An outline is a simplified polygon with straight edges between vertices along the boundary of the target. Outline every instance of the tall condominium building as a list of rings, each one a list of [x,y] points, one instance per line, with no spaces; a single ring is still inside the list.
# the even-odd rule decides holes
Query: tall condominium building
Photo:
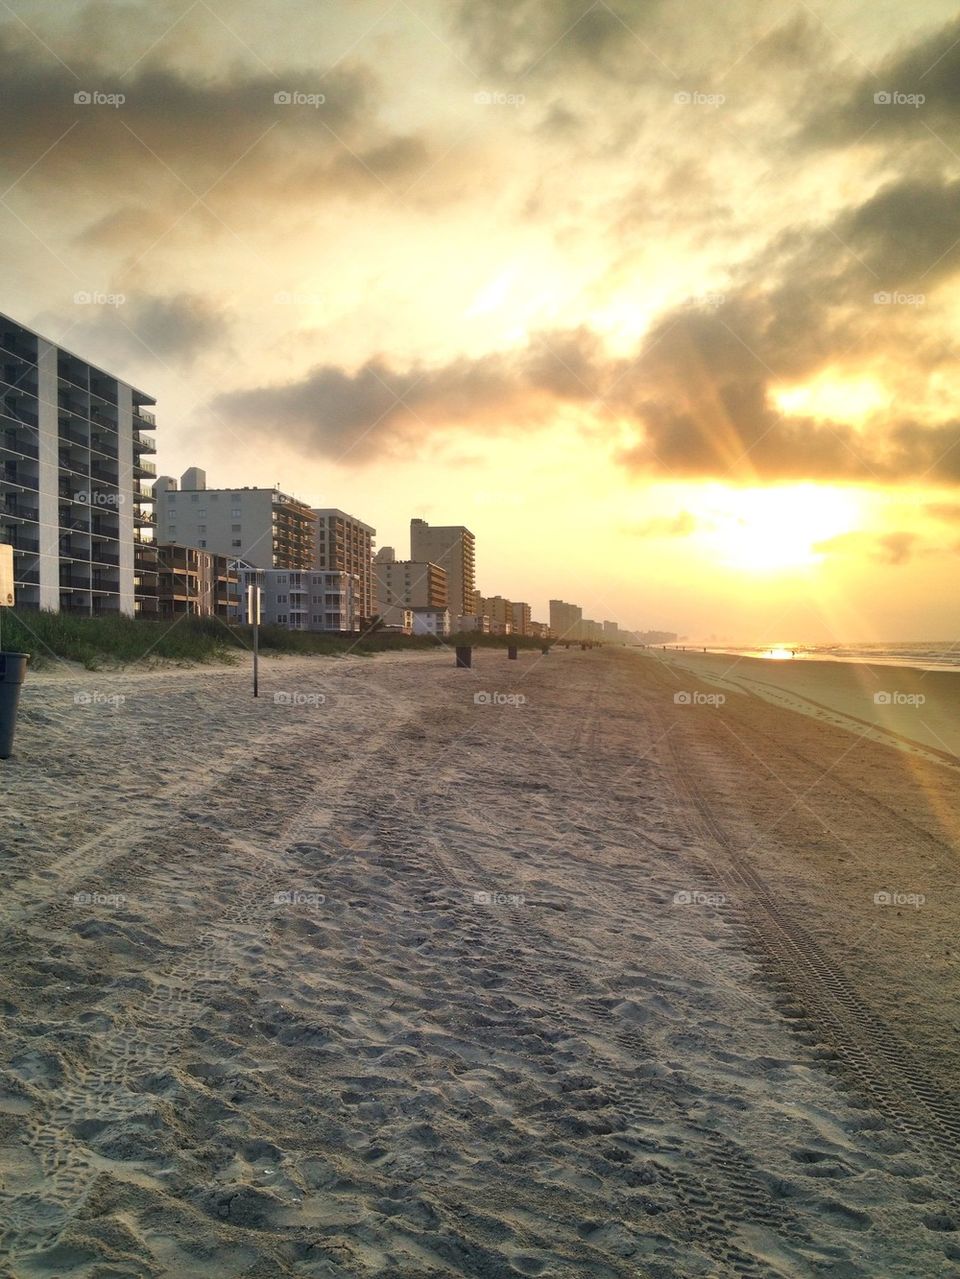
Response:
[[[425,520],[414,518],[411,522],[411,560],[439,565],[447,572],[448,606],[452,618],[473,613],[475,582],[475,537],[470,530],[462,526],[430,526]]]
[[[522,635],[533,634],[532,625],[532,613],[531,606],[525,602],[512,602],[512,614],[513,632]]]
[[[580,639],[580,626],[582,619],[582,609],[578,606],[559,600],[549,600],[549,623],[551,632],[560,639]]]
[[[310,507],[276,488],[247,487],[220,489],[207,489],[205,473],[198,468],[191,468],[182,475],[179,488],[176,479],[160,476],[154,486],[157,505],[157,538],[159,542],[189,546],[205,550],[264,569],[311,569],[314,561],[316,517]]]
[[[154,439],[142,432],[155,424],[145,406],[156,403],[152,397],[85,361],[9,317],[0,317],[0,541],[13,545],[16,600],[18,606],[91,615],[156,611],[156,578],[149,566],[149,552],[140,553],[153,536],[152,492],[143,485],[155,475],[155,466],[144,455],[155,452]]]
[[[513,632],[513,602],[500,596],[481,597],[479,612],[490,618],[491,624],[491,632],[497,634],[508,634]]]
[[[237,616],[239,605],[239,581],[236,563],[221,555],[191,547],[166,544],[157,545],[159,613],[161,617],[176,617],[186,615],[232,619]]]
[[[359,604],[361,615],[364,619],[372,618],[376,612],[375,586],[372,565],[375,529],[343,511],[332,508],[313,509],[316,517],[314,568],[343,572],[357,577],[359,581]]]
[[[261,588],[261,622],[297,630],[355,633],[360,629],[361,619],[359,580],[357,576],[333,570],[286,571],[261,569],[240,563],[240,621],[248,622],[248,587],[253,584]]]

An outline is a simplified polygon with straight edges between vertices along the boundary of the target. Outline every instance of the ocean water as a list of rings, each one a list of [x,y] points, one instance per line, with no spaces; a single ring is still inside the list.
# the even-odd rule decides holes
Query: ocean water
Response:
[[[836,644],[813,645],[785,642],[769,646],[740,647],[734,646],[707,646],[707,651],[779,661],[804,660],[824,660],[904,666],[926,670],[952,669],[960,670],[960,639],[952,641],[914,641],[890,643]],[[687,645],[689,652],[701,651],[702,646]]]

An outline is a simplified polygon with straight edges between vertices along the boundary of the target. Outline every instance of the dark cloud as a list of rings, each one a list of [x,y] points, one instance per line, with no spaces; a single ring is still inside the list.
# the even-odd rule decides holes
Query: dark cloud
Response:
[[[943,147],[934,135],[945,130],[945,142],[951,147],[960,118],[960,17],[924,36],[908,49],[895,52],[879,66],[875,74],[821,78],[816,106],[799,127],[798,138],[803,145],[819,147],[844,147],[852,143],[868,147],[903,146],[905,142],[917,142],[925,148]],[[925,98],[920,104],[894,100],[894,94]]]
[[[72,59],[68,68],[34,44],[24,45],[8,23],[0,28],[0,131],[5,139],[0,169],[17,194],[28,193],[87,222],[77,238],[82,245],[113,248],[152,243],[186,212],[211,210],[209,230],[234,224],[246,212],[370,195],[400,195],[436,158],[426,140],[392,130],[380,119],[381,95],[377,80],[367,68],[343,64],[327,71],[287,65],[275,74],[234,66],[229,72],[204,77],[146,60],[127,73],[122,65],[111,71],[101,60]],[[322,104],[275,101],[276,94],[323,95]],[[75,101],[76,94],[124,96],[121,104]]]
[[[535,74],[555,74],[558,67],[621,77],[658,66],[656,57],[643,38],[661,7],[660,0],[552,0],[548,5],[539,0],[460,0],[453,23],[467,44],[467,60],[484,72],[516,81]]]
[[[62,340],[69,348],[91,352],[90,357],[108,367],[126,367],[132,364],[139,369],[156,371],[164,366],[186,368],[229,340],[231,328],[227,312],[207,297],[183,292],[168,296],[147,295],[112,295],[120,300],[113,305],[101,300],[105,295],[92,290],[77,297],[92,297],[92,301],[75,302],[75,316]],[[62,316],[50,318],[39,326],[45,331],[64,333]]]

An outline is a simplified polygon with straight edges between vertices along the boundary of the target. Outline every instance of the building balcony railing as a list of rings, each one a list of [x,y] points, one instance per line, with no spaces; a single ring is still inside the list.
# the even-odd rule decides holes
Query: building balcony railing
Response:
[[[153,426],[156,424],[156,418],[153,413],[144,408],[134,405],[133,410],[135,423],[137,418],[139,418]]]
[[[78,590],[90,590],[90,578],[61,572],[60,577],[60,586],[61,590],[65,589]]]
[[[22,572],[15,572],[15,585],[20,586],[39,586],[39,569],[29,569]]]
[[[39,552],[39,540],[30,538],[17,531],[6,539],[8,545],[12,546],[15,552],[38,554]]]
[[[135,432],[133,438],[133,446],[135,451],[144,452],[156,452],[156,442],[153,436]]]
[[[139,478],[143,475],[149,475],[156,476],[157,470],[155,463],[142,458],[134,460],[134,472],[135,478]]]
[[[95,546],[92,551],[91,558],[94,563],[102,564],[114,567],[119,567],[119,556],[101,550]]]
[[[38,460],[38,445],[29,438],[14,430],[15,431],[6,431],[0,439],[0,447],[21,457]]]
[[[5,516],[37,522],[39,518],[39,513],[38,508],[24,502],[12,501],[8,500],[4,506],[3,513]]]

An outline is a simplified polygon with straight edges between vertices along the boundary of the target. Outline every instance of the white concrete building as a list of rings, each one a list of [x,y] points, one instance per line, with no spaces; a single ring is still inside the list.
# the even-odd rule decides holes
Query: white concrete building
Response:
[[[249,565],[239,564],[240,622],[248,623],[248,586],[257,584],[261,589],[261,622],[265,625],[279,625],[291,630],[355,633],[359,631],[361,622],[359,581],[356,576],[336,571],[264,569]]]
[[[155,452],[154,438],[142,432],[155,424],[145,406],[156,403],[151,396],[84,360],[7,316],[0,316],[0,541],[13,546],[17,606],[90,615],[136,613],[143,595],[148,612],[156,613],[156,576],[144,571],[137,587],[141,543],[149,543],[153,530],[152,493],[144,484],[152,480],[156,468],[144,455]]]
[[[314,566],[316,516],[306,504],[276,488],[248,487],[213,489],[207,487],[205,472],[193,466],[183,473],[180,484],[170,476],[159,476],[154,486],[157,508],[157,541],[199,548],[264,569],[308,570]]]

